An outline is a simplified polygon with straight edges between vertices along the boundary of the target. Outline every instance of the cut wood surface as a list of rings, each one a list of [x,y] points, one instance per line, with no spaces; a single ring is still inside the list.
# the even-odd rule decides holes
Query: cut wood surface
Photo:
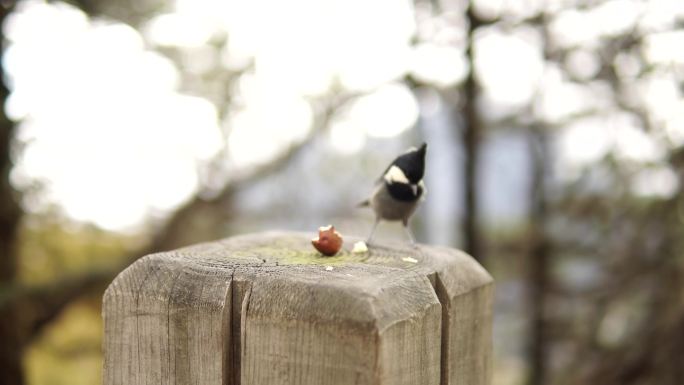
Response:
[[[105,292],[103,308],[105,327],[104,354],[104,385],[130,384],[319,385],[355,384],[398,385],[489,385],[491,376],[491,347],[493,280],[489,274],[468,255],[453,249],[421,245],[415,248],[402,242],[370,245],[367,253],[351,254],[351,246],[357,239],[346,237],[344,249],[335,257],[323,257],[310,245],[311,234],[272,232],[246,235],[147,256],[134,263],[117,277]]]

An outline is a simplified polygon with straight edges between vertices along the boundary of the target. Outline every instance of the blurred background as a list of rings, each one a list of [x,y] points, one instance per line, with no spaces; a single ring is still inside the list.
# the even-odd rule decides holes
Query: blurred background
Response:
[[[314,230],[331,222],[344,234],[366,235],[374,219],[369,211],[351,209],[371,191],[372,184],[393,157],[411,145],[428,141],[427,200],[412,222],[419,241],[465,248],[496,277],[494,385],[589,384],[684,385],[684,200],[681,187],[684,170],[684,0],[288,0],[133,0],[1,1],[3,43],[0,127],[0,385],[99,384],[102,377],[100,295],[116,274],[143,254],[241,233],[272,229]],[[406,242],[398,224],[384,224],[377,237],[388,242]]]

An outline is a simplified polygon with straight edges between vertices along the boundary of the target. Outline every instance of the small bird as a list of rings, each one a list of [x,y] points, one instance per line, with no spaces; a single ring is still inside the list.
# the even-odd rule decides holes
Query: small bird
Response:
[[[426,190],[423,180],[425,165],[425,159],[427,144],[423,143],[419,148],[412,148],[396,158],[388,167],[382,176],[377,182],[374,190],[370,198],[360,203],[360,207],[370,206],[374,210],[376,218],[370,234],[366,242],[370,243],[377,226],[381,220],[390,221],[401,221],[412,245],[415,245],[415,239],[408,225],[409,219],[425,196]]]

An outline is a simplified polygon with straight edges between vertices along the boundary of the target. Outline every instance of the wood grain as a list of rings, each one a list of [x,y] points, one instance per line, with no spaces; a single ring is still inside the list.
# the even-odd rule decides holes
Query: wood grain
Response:
[[[493,280],[471,257],[457,250],[419,245],[417,249],[406,245],[371,245],[368,254],[353,254],[348,250],[356,239],[349,237],[343,250],[336,257],[322,257],[311,247],[309,234],[273,232],[241,236],[144,257],[122,272],[109,287],[104,297],[105,342],[104,384],[108,385],[129,384],[161,384],[300,385],[357,384],[361,385],[448,384],[487,385],[491,378],[491,331]]]

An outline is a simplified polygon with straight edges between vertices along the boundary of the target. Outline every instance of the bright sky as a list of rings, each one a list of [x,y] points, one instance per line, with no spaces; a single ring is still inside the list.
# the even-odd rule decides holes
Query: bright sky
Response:
[[[43,198],[28,207],[37,210],[55,202],[76,220],[92,221],[108,229],[125,229],[140,223],[149,213],[169,211],[201,187],[198,169],[220,154],[227,133],[228,158],[221,161],[237,169],[268,160],[290,143],[308,134],[315,113],[307,99],[325,94],[334,84],[365,95],[352,102],[333,124],[329,138],[338,151],[349,154],[362,149],[367,137],[392,138],[415,124],[420,111],[414,94],[398,81],[407,73],[444,88],[462,81],[468,70],[459,42],[463,34],[445,19],[427,15],[407,0],[290,0],[176,0],[174,11],[152,18],[141,33],[123,24],[90,20],[81,11],[61,2],[24,1],[3,27],[10,44],[3,59],[13,93],[5,108],[13,119],[21,121],[19,140],[26,144],[12,178],[22,187],[37,181],[45,182]],[[551,122],[605,103],[611,95],[598,83],[589,92],[570,83],[557,68],[544,65],[536,31],[518,27],[514,32],[489,29],[477,36],[476,66],[492,111],[521,108],[540,93],[539,113]],[[684,64],[682,51],[671,48],[682,40],[681,32],[660,31],[684,12],[684,2],[677,0],[638,1],[612,0],[589,15],[566,10],[553,20],[551,31],[562,46],[582,46],[570,57],[580,76],[589,76],[597,61],[590,42],[598,36],[618,33],[636,25],[649,32],[645,54],[651,62]],[[684,141],[681,93],[665,73],[638,82],[639,94],[667,124],[666,136],[658,143],[642,133],[632,117],[617,113],[578,122],[569,127],[559,147],[572,166],[593,160],[614,149],[623,157],[638,160],[658,160],[668,142]],[[200,73],[219,65],[235,71],[253,59],[256,66],[240,78],[229,117],[220,122],[216,107],[209,100],[179,93],[180,73],[175,64],[150,48],[155,46],[170,46],[195,52],[187,68]],[[207,45],[215,36],[229,36],[228,44],[216,54]],[[500,12],[503,2],[492,0],[477,3],[492,13]],[[626,77],[630,71],[630,57],[623,58]],[[410,42],[417,34],[422,41],[415,46]],[[661,180],[665,172],[655,170],[654,175]]]

